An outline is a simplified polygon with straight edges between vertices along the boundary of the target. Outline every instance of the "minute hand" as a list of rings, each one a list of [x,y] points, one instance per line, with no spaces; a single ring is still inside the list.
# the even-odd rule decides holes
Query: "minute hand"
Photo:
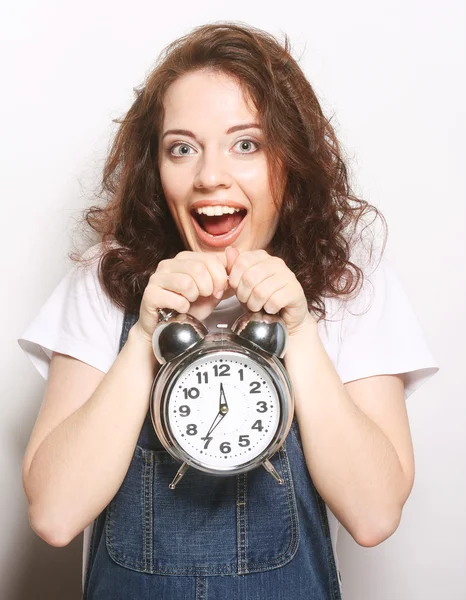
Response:
[[[223,384],[221,382],[220,387],[220,394],[219,407],[219,411],[206,435],[202,439],[208,438],[210,434],[211,434],[221,421],[228,412],[228,406],[223,388]]]
[[[209,430],[206,435],[202,438],[200,439],[204,439],[208,438],[213,431],[218,425],[224,417],[225,415],[220,412],[216,415],[216,416]]]

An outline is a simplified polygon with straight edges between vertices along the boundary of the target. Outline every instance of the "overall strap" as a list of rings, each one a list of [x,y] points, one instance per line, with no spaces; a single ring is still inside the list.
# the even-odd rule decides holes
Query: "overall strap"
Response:
[[[138,439],[138,445],[145,449],[156,450],[164,450],[163,446],[156,434],[151,420],[150,410],[148,410]],[[119,350],[120,352],[127,340],[129,332],[138,319],[138,315],[125,311],[119,346]]]
[[[127,340],[129,332],[138,319],[138,315],[130,312],[125,310],[122,329],[120,337],[119,346],[119,352],[120,352]]]

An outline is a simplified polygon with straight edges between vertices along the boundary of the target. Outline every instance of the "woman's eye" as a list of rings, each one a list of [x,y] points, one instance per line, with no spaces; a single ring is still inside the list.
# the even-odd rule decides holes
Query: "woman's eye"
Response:
[[[196,151],[189,145],[184,143],[178,143],[172,145],[169,149],[169,153],[176,158],[193,155]],[[234,146],[237,151],[242,154],[249,154],[253,153],[257,151],[259,147],[258,143],[252,140],[247,139],[243,139],[238,141]]]
[[[258,143],[255,142],[251,140],[245,139],[238,141],[235,145],[235,146],[239,151],[241,153],[248,154],[257,151],[258,147]]]
[[[169,150],[170,154],[171,154],[176,157],[188,156],[189,155],[195,151],[189,145],[185,144],[178,143],[170,147]]]

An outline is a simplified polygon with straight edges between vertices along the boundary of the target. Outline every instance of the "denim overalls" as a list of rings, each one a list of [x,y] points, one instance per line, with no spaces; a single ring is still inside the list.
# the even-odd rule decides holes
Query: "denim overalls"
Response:
[[[295,418],[285,443],[271,461],[285,482],[282,486],[262,467],[240,475],[224,477],[211,476],[190,468],[174,490],[167,488],[180,465],[163,448],[155,433],[148,412],[128,472],[117,494],[94,523],[84,589],[85,600],[341,600],[340,589],[331,541],[325,504],[314,487],[306,466]],[[119,351],[123,346],[137,316],[125,313]]]

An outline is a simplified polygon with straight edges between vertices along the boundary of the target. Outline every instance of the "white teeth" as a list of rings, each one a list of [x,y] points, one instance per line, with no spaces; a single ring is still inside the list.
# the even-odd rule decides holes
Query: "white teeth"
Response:
[[[208,216],[220,216],[223,214],[232,214],[240,211],[240,209],[222,205],[218,205],[214,206],[206,206],[196,209],[197,214],[204,214]]]

